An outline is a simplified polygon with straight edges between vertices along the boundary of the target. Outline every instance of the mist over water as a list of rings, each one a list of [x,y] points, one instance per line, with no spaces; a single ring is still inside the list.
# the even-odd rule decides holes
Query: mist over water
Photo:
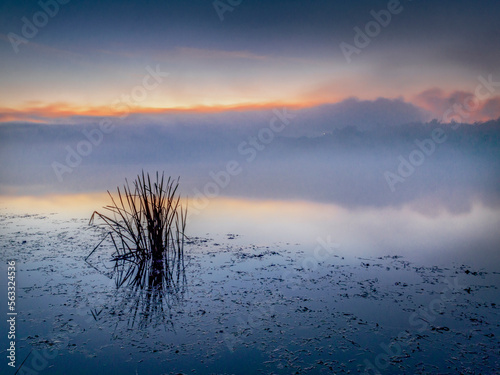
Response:
[[[247,113],[214,117],[218,126],[207,127],[194,116],[168,124],[123,124],[101,138],[96,135],[97,125],[4,125],[0,127],[2,152],[1,187],[4,201],[24,196],[62,196],[98,194],[122,185],[125,177],[131,180],[141,171],[165,171],[167,175],[181,176],[181,193],[189,199],[193,233],[238,233],[250,243],[279,241],[312,245],[318,236],[330,235],[341,244],[344,254],[403,255],[421,261],[445,263],[468,261],[481,266],[500,265],[497,249],[500,241],[496,228],[500,222],[499,122],[457,126],[435,123],[366,127],[326,125],[313,113],[309,128],[304,123],[305,115],[297,111],[293,119],[277,133],[269,124],[272,113]],[[85,156],[77,153],[82,141],[91,140],[99,140]],[[88,215],[108,202],[86,199]],[[55,161],[65,167],[59,177],[54,166]],[[231,120],[239,121],[248,126],[233,126]],[[296,128],[309,135],[297,135]],[[68,207],[68,197],[60,207]]]

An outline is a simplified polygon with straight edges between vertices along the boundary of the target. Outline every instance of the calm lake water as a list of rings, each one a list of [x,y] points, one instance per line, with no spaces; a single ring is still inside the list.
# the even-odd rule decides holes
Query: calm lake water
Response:
[[[114,273],[109,263],[112,247],[106,240],[86,263],[85,258],[102,238],[102,233],[87,224],[92,212],[109,202],[105,194],[1,198],[1,259],[15,259],[17,270],[17,366],[28,356],[23,369],[28,373],[67,374],[191,374],[388,373],[493,373],[500,365],[498,347],[500,334],[498,305],[500,224],[500,211],[477,202],[466,212],[454,213],[444,210],[425,210],[420,206],[348,209],[337,205],[297,201],[280,201],[225,198],[212,199],[207,207],[189,218],[189,242],[186,248],[186,280],[177,290],[155,299],[126,287],[116,288]],[[3,261],[1,271],[4,275],[7,267]]]
[[[313,250],[318,238],[329,238],[339,245],[338,253],[344,256],[374,256],[397,255],[430,265],[446,265],[464,262],[475,267],[484,267],[496,270],[500,268],[500,254],[498,250],[500,243],[500,207],[486,207],[483,203],[475,203],[467,210],[456,213],[443,209],[432,210],[433,201],[399,207],[367,208],[347,208],[333,204],[302,201],[284,201],[218,198],[210,200],[208,205],[189,217],[188,235],[197,236],[205,235],[214,236],[233,233],[238,235],[238,242],[244,245],[256,245],[267,246],[277,243],[302,244],[305,250]],[[110,203],[108,194],[83,194],[79,195],[54,195],[38,197],[3,197],[0,201],[3,213],[32,214],[56,213],[62,218],[75,219],[88,219],[94,210],[103,211],[102,207]]]

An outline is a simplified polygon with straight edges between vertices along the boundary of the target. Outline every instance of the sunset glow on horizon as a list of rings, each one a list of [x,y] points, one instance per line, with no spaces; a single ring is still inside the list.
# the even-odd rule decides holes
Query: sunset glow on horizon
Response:
[[[459,94],[473,95],[480,76],[496,75],[498,68],[490,51],[496,47],[497,34],[484,19],[495,13],[486,6],[470,10],[463,17],[447,18],[444,24],[430,12],[446,14],[447,4],[434,5],[403,1],[396,4],[389,25],[379,25],[373,37],[367,36],[365,28],[389,5],[366,3],[366,10],[347,20],[344,15],[353,13],[349,6],[320,1],[316,7],[293,1],[285,7],[276,2],[268,2],[264,5],[244,3],[224,15],[223,23],[210,2],[199,2],[187,8],[173,2],[143,4],[108,2],[95,12],[98,2],[83,3],[59,2],[57,12],[37,27],[33,23],[34,14],[41,14],[38,4],[4,3],[2,25],[0,32],[0,53],[3,63],[0,67],[0,122],[49,122],[79,116],[112,116],[120,113],[119,105],[124,104],[135,114],[155,114],[175,111],[200,113],[270,108],[278,106],[305,107],[341,102],[349,98],[374,101],[378,98],[399,99],[430,112],[433,118],[442,118],[443,102],[453,104]],[[493,91],[489,99],[478,106],[488,110],[470,115],[470,122],[500,118],[500,94]],[[159,70],[162,79],[143,93],[133,89],[142,85],[148,69]],[[459,51],[474,45],[476,60],[471,64]],[[425,18],[424,26],[417,26],[418,15]],[[439,37],[429,39],[429,33],[438,33]],[[283,13],[290,18],[286,21],[279,15]]]

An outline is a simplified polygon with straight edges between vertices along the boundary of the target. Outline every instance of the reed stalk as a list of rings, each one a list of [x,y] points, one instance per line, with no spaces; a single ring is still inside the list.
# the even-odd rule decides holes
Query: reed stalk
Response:
[[[116,252],[113,257],[121,271],[120,284],[124,283],[128,280],[140,288],[164,286],[168,287],[177,285],[184,271],[184,250],[187,208],[182,206],[178,192],[179,178],[174,179],[169,176],[166,180],[163,172],[161,176],[156,172],[156,179],[152,179],[149,174],[143,171],[130,185],[127,180],[122,189],[117,188],[117,193],[115,197],[108,191],[112,203],[104,207],[106,214],[94,211],[90,219],[90,224],[94,224],[96,219],[100,219],[103,225],[109,230]],[[126,271],[123,269],[124,264],[134,265]]]

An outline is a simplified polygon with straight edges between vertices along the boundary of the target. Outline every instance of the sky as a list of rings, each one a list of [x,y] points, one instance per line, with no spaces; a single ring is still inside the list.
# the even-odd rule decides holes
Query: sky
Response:
[[[343,1],[199,0],[137,1],[57,0],[28,1],[2,0],[0,6],[0,122],[68,123],[98,116],[118,116],[126,110],[131,113],[144,114],[219,112],[241,110],[270,109],[282,104],[293,108],[307,108],[325,104],[342,103],[353,98],[374,102],[379,98],[402,101],[426,112],[426,120],[433,118],[447,122],[443,115],[452,104],[462,105],[469,100],[472,110],[461,116],[464,122],[484,121],[500,117],[500,79],[500,27],[498,20],[500,5],[499,1],[426,1],[422,0],[386,1]],[[491,82],[477,101],[477,87],[485,80]],[[157,81],[151,76],[151,71],[156,72]]]
[[[426,1],[422,0],[346,1],[196,0],[133,1],[59,0],[19,1],[0,1],[0,195],[102,192],[143,170],[166,170],[172,175],[182,175],[189,197],[212,183],[214,173],[225,170],[227,161],[237,161],[243,172],[221,191],[225,195],[275,199],[280,198],[335,202],[350,207],[399,205],[422,201],[423,195],[455,212],[467,211],[475,200],[497,206],[499,189],[500,59],[499,1]],[[417,146],[431,137],[435,129],[446,132],[447,142],[433,145],[431,153]],[[403,176],[401,162],[421,153],[422,157],[411,176]],[[455,127],[451,122],[481,126]],[[109,132],[102,124],[112,124]]]

